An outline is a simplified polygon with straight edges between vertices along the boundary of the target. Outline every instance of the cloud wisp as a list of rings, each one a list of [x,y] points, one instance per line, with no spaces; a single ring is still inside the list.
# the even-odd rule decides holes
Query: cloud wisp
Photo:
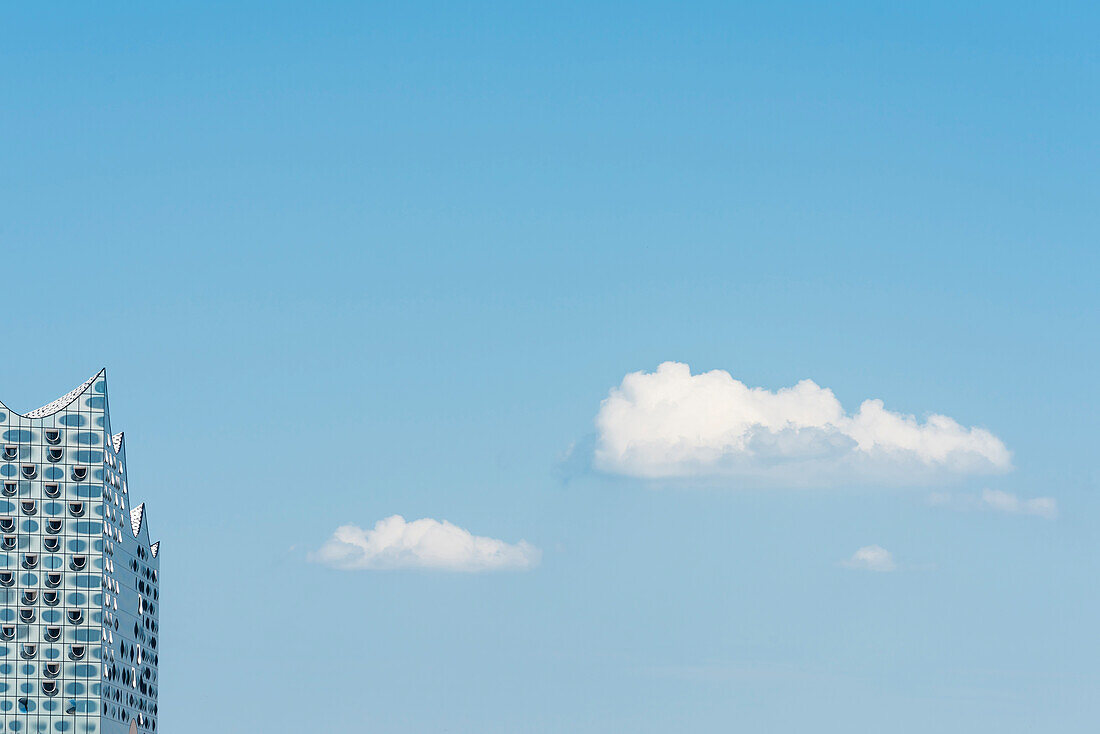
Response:
[[[1026,499],[1010,492],[985,488],[979,495],[967,494],[933,493],[929,498],[932,505],[953,507],[959,509],[977,509],[1008,514],[1033,516],[1051,520],[1056,519],[1059,513],[1057,501],[1052,497],[1038,497]]]
[[[891,552],[878,545],[860,547],[851,557],[842,563],[846,567],[855,569],[882,572],[893,572],[897,567]]]
[[[832,391],[809,380],[775,391],[748,387],[721,369],[693,375],[686,364],[665,361],[655,372],[628,373],[601,404],[596,420],[597,433],[593,455],[594,468],[607,473],[644,478],[727,477],[744,479],[752,483],[809,486],[856,482],[875,482],[898,485],[927,483],[964,475],[1001,473],[1012,469],[1011,454],[1000,439],[984,428],[963,426],[948,416],[934,414],[921,421],[913,416],[887,410],[881,400],[865,399],[855,413],[847,413]]]
[[[432,569],[457,572],[476,572],[529,569],[537,565],[541,557],[540,551],[524,540],[512,544],[493,538],[477,536],[449,522],[426,518],[409,522],[399,515],[393,515],[377,522],[372,529],[367,530],[351,524],[340,526],[320,549],[310,555],[310,560],[342,570]]]
[[[1050,519],[1056,518],[1058,513],[1056,500],[1051,497],[1040,497],[1027,500],[1022,499],[1015,495],[1004,491],[989,489],[982,490],[981,499],[983,505],[992,510],[1005,513],[1032,515]]]

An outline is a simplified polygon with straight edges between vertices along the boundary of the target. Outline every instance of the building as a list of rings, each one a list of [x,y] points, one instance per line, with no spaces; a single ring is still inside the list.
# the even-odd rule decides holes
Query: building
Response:
[[[0,510],[0,716],[4,733],[132,734],[157,730],[159,566],[159,543],[150,542],[145,504],[134,505],[129,497],[124,434],[112,433],[105,371],[101,371],[72,392],[43,407],[22,415],[0,403],[0,477],[3,483]]]

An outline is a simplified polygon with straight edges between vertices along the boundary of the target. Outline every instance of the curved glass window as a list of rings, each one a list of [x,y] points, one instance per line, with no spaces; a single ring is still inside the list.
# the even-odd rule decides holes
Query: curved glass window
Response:
[[[37,475],[37,466],[34,464],[25,464],[21,466],[22,476],[26,479],[34,479]]]
[[[14,583],[14,573],[10,571],[0,571],[0,586],[7,587],[11,587]]]
[[[72,555],[70,562],[70,568],[75,571],[83,570],[87,564],[87,557],[83,555]]]
[[[55,463],[59,461],[63,458],[64,450],[61,448],[50,447],[47,451],[47,457],[49,461]]]
[[[46,522],[46,529],[48,533],[56,535],[62,531],[63,527],[63,521],[58,519],[48,519]],[[2,528],[2,520],[0,520],[0,528]]]
[[[26,608],[24,609],[20,609],[19,616],[20,621],[29,624],[34,622],[36,617],[35,609],[31,608]]]
[[[3,530],[5,532],[14,532],[15,528],[15,522],[14,518],[10,517],[0,517],[0,530]]]
[[[78,660],[83,658],[86,652],[86,645],[70,645],[69,655],[70,659]]]
[[[52,678],[56,678],[61,673],[61,664],[57,662],[47,662],[44,667],[44,672],[47,677]]]
[[[5,445],[3,452],[3,459],[11,461],[17,459],[19,453],[18,446],[12,445]]]
[[[51,552],[57,552],[60,548],[60,539],[56,537],[45,537],[43,540],[43,546],[46,551]]]
[[[5,535],[0,543],[0,547],[4,550],[14,550],[17,545],[17,536],[13,535]]]
[[[10,640],[14,639],[16,629],[14,625],[4,625],[0,627],[0,638],[6,640]]]
[[[57,681],[53,680],[44,680],[41,685],[42,692],[47,696],[50,697],[57,695],[58,689]]]
[[[25,605],[33,605],[36,603],[38,596],[38,590],[24,590],[22,593],[21,603]]]
[[[61,635],[61,628],[56,626],[49,626],[45,628],[44,634],[46,641],[55,642],[59,640]]]
[[[18,492],[18,486],[17,482],[4,482],[3,493],[7,496],[15,496]]]
[[[56,445],[56,444],[60,443],[61,437],[61,431],[58,429],[44,429],[44,436],[47,443]]]
[[[74,625],[79,625],[83,623],[84,617],[83,610],[79,609],[69,609],[67,612],[67,617],[69,622]]]
[[[46,573],[46,582],[47,586],[55,588],[59,586],[62,582],[63,578],[63,574],[59,573]]]
[[[82,481],[87,478],[88,471],[88,467],[84,466],[72,466],[71,476],[74,481]]]
[[[59,601],[59,595],[57,591],[46,591],[42,593],[43,602],[48,606],[56,606]]]
[[[60,488],[59,484],[55,483],[46,483],[44,486],[44,491],[47,496],[51,498],[56,498],[60,496]]]
[[[25,659],[31,659],[35,657],[37,653],[37,645],[33,643],[29,643],[21,645],[21,656]]]
[[[20,504],[22,510],[25,515],[32,515],[36,514],[37,509],[35,500],[22,500]]]
[[[81,517],[84,513],[84,502],[72,502],[68,503],[68,508],[71,515],[75,517]]]
[[[22,566],[26,569],[32,569],[36,567],[38,563],[38,553],[25,553],[23,557]]]

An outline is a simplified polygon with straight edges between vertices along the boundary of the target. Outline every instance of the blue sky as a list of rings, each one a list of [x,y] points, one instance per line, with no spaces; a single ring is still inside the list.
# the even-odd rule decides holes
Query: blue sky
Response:
[[[379,732],[974,732],[1091,731],[1100,715],[1096,514],[1097,297],[1100,88],[1096,10],[1085,4],[693,4],[350,4],[49,4],[0,11],[0,251],[8,349],[0,363],[0,400],[29,411],[108,367],[113,423],[127,432],[131,489],[149,502],[150,530],[163,540],[161,718],[165,730]],[[915,480],[899,461],[884,476],[753,480],[696,450],[660,480],[592,459],[602,401],[633,372],[655,373],[668,360],[774,391],[808,379],[831,391],[850,417],[866,398],[921,421],[936,413],[989,432],[1012,454],[1010,471],[943,471]],[[417,568],[341,570],[317,561],[339,525],[371,529],[391,515],[448,522],[475,535],[537,550],[516,568],[467,572]]]

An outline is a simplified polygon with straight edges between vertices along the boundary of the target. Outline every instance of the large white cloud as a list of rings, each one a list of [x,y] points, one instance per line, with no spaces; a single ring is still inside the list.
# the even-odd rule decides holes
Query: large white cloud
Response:
[[[540,551],[525,541],[512,544],[493,538],[476,536],[452,523],[428,518],[408,522],[398,514],[376,522],[373,529],[365,530],[355,525],[341,525],[317,552],[311,554],[311,560],[345,570],[423,568],[468,572],[529,568],[538,564]]]
[[[881,400],[865,400],[854,414],[847,413],[832,392],[809,380],[775,391],[748,387],[721,369],[693,375],[686,364],[665,361],[655,372],[628,373],[602,403],[596,419],[597,433],[593,464],[601,471],[645,478],[723,476],[807,486],[862,480],[901,484],[924,482],[953,475],[995,473],[1011,470],[1011,454],[1000,439],[986,429],[963,426],[947,416],[932,414],[922,422],[915,417],[887,410]]]

